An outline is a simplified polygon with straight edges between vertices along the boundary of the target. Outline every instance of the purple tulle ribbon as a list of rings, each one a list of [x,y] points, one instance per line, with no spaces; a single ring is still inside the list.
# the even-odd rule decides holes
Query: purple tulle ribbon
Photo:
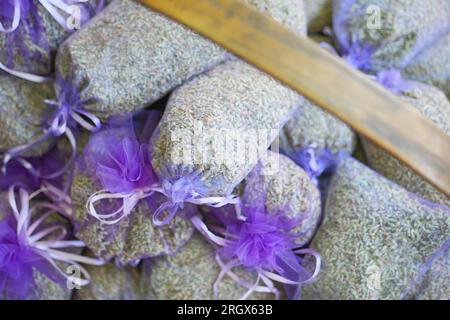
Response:
[[[352,5],[353,1],[339,1],[334,5],[333,18],[333,34],[336,41],[339,53],[338,54],[343,57],[345,61],[355,68],[364,71],[369,71],[371,68],[371,61],[372,57],[379,47],[361,40],[356,35],[350,35],[347,31],[347,25],[351,19],[356,17],[365,16],[366,14],[365,10],[354,12],[350,9]]]
[[[379,72],[376,77],[377,82],[384,86],[392,92],[396,94],[400,94],[406,91],[412,87],[412,82],[403,79],[400,71],[395,69],[385,70]]]
[[[273,293],[278,300],[280,294],[273,281],[288,285],[296,286],[313,282],[320,271],[321,259],[318,253],[310,249],[297,249],[292,236],[288,232],[292,227],[292,223],[282,215],[272,215],[256,212],[247,212],[245,220],[235,218],[229,219],[225,229],[220,232],[220,236],[213,233],[206,225],[197,214],[191,218],[193,225],[213,243],[219,247],[216,256],[216,260],[222,270],[214,284],[214,294],[217,299],[220,283],[226,274],[237,283],[249,290],[240,299],[246,299],[254,292]],[[253,284],[242,279],[231,270],[240,266],[257,272],[257,279]],[[298,255],[312,255],[316,261],[315,269],[312,275],[307,272],[301,264],[302,260]]]
[[[292,286],[297,286],[314,282],[320,270],[321,259],[318,253],[310,249],[297,249],[295,242],[295,236],[289,232],[299,223],[294,219],[287,218],[283,212],[276,214],[271,214],[265,211],[265,206],[252,207],[244,204],[233,207],[227,207],[213,213],[224,227],[215,228],[216,233],[212,232],[197,214],[190,217],[194,226],[210,241],[219,248],[216,253],[216,260],[220,267],[221,271],[214,285],[214,294],[217,299],[220,283],[226,274],[237,283],[249,290],[240,299],[246,299],[254,292],[273,293],[278,300],[280,294],[273,281]],[[257,279],[253,284],[242,279],[231,270],[240,266],[257,272]],[[297,255],[311,255],[316,261],[315,268],[311,275],[302,265],[302,258]]]
[[[330,178],[335,172],[339,163],[346,157],[348,156],[348,152],[341,150],[334,153],[327,148],[317,148],[313,146],[309,146],[301,149],[290,155],[290,158],[302,168],[321,191],[325,191],[328,186]]]
[[[46,122],[47,128],[41,136],[34,141],[27,144],[15,147],[5,152],[2,171],[5,175],[9,161],[15,159],[36,176],[41,176],[47,179],[51,179],[60,176],[65,173],[76,157],[76,139],[73,131],[79,126],[91,132],[96,132],[101,128],[101,121],[84,107],[95,99],[94,98],[82,99],[81,97],[87,88],[79,92],[77,82],[71,77],[63,77],[57,73],[56,81],[57,93],[57,100],[43,100],[47,105],[56,109]],[[21,155],[48,139],[59,137],[65,135],[71,146],[72,152],[69,161],[60,169],[43,176],[41,172],[34,167],[32,163],[25,158],[21,157]]]
[[[50,51],[42,20],[38,13],[38,8],[33,0],[2,0],[0,3],[0,33],[6,34],[6,46],[7,60],[6,64],[0,63],[0,69],[19,78],[39,83],[51,81],[51,77],[15,70],[14,67],[14,56],[21,56],[27,64],[34,61],[49,67],[48,63],[50,54]],[[67,22],[69,17],[75,14],[74,9],[77,8],[80,14],[80,24],[83,24],[102,9],[104,5],[104,0],[99,1],[95,8],[85,0],[37,0],[63,28],[68,31],[72,31]],[[33,44],[43,50],[48,57],[46,58],[37,50],[33,51],[25,44],[29,37]]]
[[[52,215],[62,212],[58,206],[48,202],[36,202],[33,206],[29,203],[40,194],[40,190],[30,195],[25,189],[21,188],[16,192],[17,186],[11,186],[8,192],[8,200],[11,213],[0,222],[0,293],[4,292],[8,298],[23,299],[27,297],[34,282],[33,267],[52,280],[63,285],[67,280],[71,280],[75,285],[83,286],[89,283],[89,272],[80,264],[103,265],[104,261],[64,251],[65,249],[86,247],[83,242],[76,240],[65,240],[67,236],[67,230],[63,224],[46,222]],[[75,267],[80,270],[81,276],[70,276],[61,268],[60,263]],[[17,204],[17,195],[19,200]]]
[[[239,204],[239,199],[236,195],[218,196],[204,196],[206,191],[202,184],[198,175],[194,174],[188,174],[190,175],[180,177],[172,183],[165,179],[160,186],[153,188],[154,191],[158,192],[166,197],[167,201],[160,205],[153,215],[153,223],[157,226],[162,226],[170,222],[179,210],[183,208],[185,203],[188,203],[196,205],[207,205],[214,208],[219,208],[229,204]],[[166,210],[169,213],[164,217]]]
[[[109,138],[106,145],[109,150],[104,155],[100,152],[94,152],[90,156],[96,156],[96,173],[104,188],[91,195],[87,202],[87,208],[89,213],[104,224],[114,224],[120,221],[131,213],[140,200],[150,197],[154,192],[153,187],[157,186],[157,179],[155,175],[148,159],[148,145],[139,143],[135,137],[128,136],[121,139]],[[107,213],[99,213],[95,205],[98,202],[115,200],[120,200],[122,202],[118,209]],[[101,141],[96,140],[97,144]]]
[[[336,49],[327,43],[323,42],[321,46],[326,49],[337,55],[341,55],[344,60],[350,65],[355,68],[364,71],[370,71],[371,58],[376,50],[376,46],[364,45],[359,41],[355,41],[350,47],[343,46],[340,53],[336,51]],[[378,72],[376,76],[369,75],[370,78],[375,80],[395,94],[400,94],[406,91],[412,86],[412,82],[403,79],[400,71],[396,69],[391,69],[389,70],[383,70]]]
[[[348,46],[341,46],[338,52],[331,44],[325,42],[321,42],[320,46],[334,54],[340,56],[351,66],[356,69],[364,71],[369,71],[371,66],[371,60],[373,55],[377,49],[377,47],[372,45],[364,44],[360,40],[356,40]]]

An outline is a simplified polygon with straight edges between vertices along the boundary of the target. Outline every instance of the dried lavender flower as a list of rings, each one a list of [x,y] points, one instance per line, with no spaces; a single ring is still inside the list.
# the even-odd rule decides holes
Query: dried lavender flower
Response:
[[[245,2],[255,7],[260,11],[269,15],[278,22],[281,23],[293,31],[301,35],[306,35],[306,20],[305,7],[304,0],[242,0]]]

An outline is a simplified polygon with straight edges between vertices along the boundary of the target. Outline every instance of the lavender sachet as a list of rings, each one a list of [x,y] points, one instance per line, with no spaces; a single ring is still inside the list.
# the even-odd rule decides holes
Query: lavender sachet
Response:
[[[56,177],[64,174],[72,165],[77,153],[77,137],[81,129],[91,132],[99,131],[101,124],[100,120],[88,108],[94,98],[81,99],[84,84],[72,76],[64,77],[57,71],[54,84],[56,96],[47,85],[37,85],[23,80],[6,77],[0,78],[4,83],[6,95],[5,99],[10,100],[0,118],[5,124],[5,129],[13,129],[0,132],[1,135],[5,135],[5,145],[0,147],[0,151],[2,158],[2,174],[6,173],[9,161],[16,160],[22,163],[35,175],[40,175],[32,164],[26,161],[25,157],[34,157],[42,155],[64,138],[70,147],[69,155],[64,165],[46,174],[50,177]],[[21,116],[20,111],[26,108]],[[16,133],[17,137],[10,133]]]
[[[445,92],[448,98],[450,99],[450,32],[437,41],[434,45],[420,53],[417,57],[404,67],[402,73],[406,78],[429,84],[435,86]]]
[[[78,68],[75,75],[90,82],[91,86],[86,95],[98,97],[94,109],[106,113],[135,111],[162,98],[174,89],[196,76],[229,59],[232,55],[222,48],[180,24],[134,1],[128,0],[115,0],[97,16],[95,20],[63,43],[59,49],[56,60],[56,66],[64,74],[69,73],[75,64]],[[292,0],[275,1],[259,0],[247,0],[246,2],[260,10],[273,16],[278,20],[298,31],[307,32],[302,1]]]
[[[87,266],[86,268],[90,274],[91,280],[89,284],[80,288],[80,290],[75,291],[72,300],[150,300],[154,299],[152,289],[148,282],[148,272],[145,268],[129,266],[118,268],[115,263],[111,262],[102,266]]]

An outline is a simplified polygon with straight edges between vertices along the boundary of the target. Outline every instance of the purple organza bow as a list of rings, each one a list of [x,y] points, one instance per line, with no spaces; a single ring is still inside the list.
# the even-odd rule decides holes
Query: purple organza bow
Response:
[[[34,141],[21,146],[15,147],[5,152],[2,171],[5,174],[8,162],[13,159],[15,159],[36,176],[42,176],[42,173],[37,170],[32,163],[21,157],[21,155],[46,140],[55,137],[66,136],[71,146],[72,152],[70,159],[63,167],[55,172],[47,174],[42,178],[51,179],[60,176],[64,173],[73,162],[76,157],[76,139],[73,130],[80,126],[91,132],[97,132],[101,127],[101,122],[95,115],[85,109],[85,106],[95,99],[91,98],[85,99],[81,98],[87,88],[80,92],[79,91],[74,79],[70,77],[65,78],[57,73],[56,85],[59,89],[57,93],[57,100],[44,100],[45,103],[51,107],[56,108],[56,110],[46,122],[47,128],[43,134]]]
[[[214,235],[197,214],[191,218],[193,225],[213,243],[221,248],[216,252],[216,260],[220,267],[221,271],[214,285],[214,294],[217,299],[220,284],[224,276],[227,275],[240,285],[249,289],[240,299],[246,299],[254,292],[260,292],[273,293],[278,300],[280,294],[273,281],[289,285],[296,286],[313,282],[320,271],[321,259],[318,253],[310,249],[297,249],[293,237],[289,232],[296,224],[292,219],[288,219],[282,213],[273,215],[259,211],[255,208],[247,207],[244,213],[245,219],[238,218],[236,214],[230,216],[232,212],[224,210],[217,213],[225,228],[217,231],[222,235]],[[239,265],[257,272],[257,279],[253,284],[242,279],[231,270]],[[301,265],[302,259],[297,255],[312,255],[316,261],[315,271],[311,274]]]
[[[341,56],[348,64],[357,69],[364,71],[370,70],[371,63],[371,59],[378,47],[375,46],[364,44],[357,40],[348,47],[344,45],[341,49]],[[389,70],[383,70],[378,72],[376,76],[370,75],[368,76],[375,80],[395,94],[400,94],[407,90],[412,86],[412,82],[403,79],[400,71],[396,69],[391,69]],[[320,45],[329,50],[337,55],[339,55],[335,48],[324,42]]]
[[[56,223],[49,224],[46,222],[53,214],[62,212],[60,208],[52,203],[44,202],[38,202],[31,207],[30,203],[41,191],[36,192],[30,195],[25,189],[18,188],[19,206],[17,202],[16,186],[11,186],[8,192],[8,201],[12,214],[6,216],[0,223],[0,293],[5,291],[7,298],[17,298],[22,299],[27,297],[30,289],[34,282],[33,267],[54,281],[62,284],[67,280],[71,280],[76,284],[82,286],[89,283],[89,273],[79,264],[103,265],[104,261],[64,251],[67,248],[83,248],[85,243],[75,240],[65,240],[67,231],[64,225]],[[78,269],[83,277],[71,276],[65,272],[57,262],[72,266]]]
[[[334,153],[330,150],[326,148],[317,148],[313,146],[309,146],[301,149],[291,155],[292,160],[304,169],[313,182],[318,186],[321,191],[325,191],[329,182],[327,178],[334,174],[339,163],[343,159],[348,156],[347,152],[342,150]]]
[[[384,86],[392,92],[396,94],[400,94],[406,91],[412,87],[412,82],[403,79],[400,71],[395,69],[385,70],[379,72],[376,77],[377,82]]]
[[[140,200],[150,197],[154,192],[153,188],[157,185],[157,179],[155,175],[148,159],[148,146],[145,144],[141,144],[133,137],[128,136],[121,139],[113,137],[106,139],[93,140],[96,142],[88,147],[94,151],[98,143],[104,143],[108,150],[106,153],[98,152],[94,152],[89,155],[96,165],[96,173],[104,188],[91,195],[86,204],[89,213],[103,223],[108,224],[114,224],[128,216]],[[108,213],[99,213],[96,208],[95,203],[102,201],[109,201],[115,199],[121,200],[122,202],[118,209]]]
[[[0,69],[15,76],[31,81],[39,83],[48,82],[51,78],[21,71],[14,70],[14,57],[17,55],[23,58],[28,65],[33,61],[43,64],[48,64],[48,59],[45,58],[39,50],[34,50],[29,49],[26,43],[29,38],[33,44],[43,50],[47,56],[50,56],[50,51],[42,20],[38,13],[38,8],[33,0],[2,0],[0,3],[0,33],[6,34],[6,50],[7,60],[6,64],[0,63]],[[65,30],[70,31],[87,21],[104,7],[104,0],[100,0],[94,9],[87,0],[37,0]],[[79,21],[73,27],[69,26],[69,22],[73,19]]]
[[[161,226],[170,222],[179,210],[184,208],[185,203],[197,205],[208,205],[214,207],[219,207],[229,204],[235,204],[239,202],[238,198],[232,195],[223,197],[217,196],[208,197],[204,196],[205,190],[197,174],[178,175],[173,181],[164,180],[160,182],[153,169],[151,162],[151,157],[148,145],[139,141],[136,135],[133,118],[133,114],[127,114],[111,120],[108,128],[91,137],[89,144],[86,148],[84,158],[95,171],[95,174],[104,188],[92,194],[88,200],[86,206],[89,214],[105,224],[115,224],[130,214],[139,201],[147,199],[151,207],[156,209],[153,215],[153,221],[156,226]],[[147,141],[154,131],[161,116],[156,110],[141,114],[139,118],[147,120],[140,135],[146,135],[139,140]],[[107,203],[118,199],[120,205],[113,210],[107,209],[100,213],[95,203]]]
[[[205,190],[197,174],[191,174],[179,178],[172,183],[166,180],[164,180],[160,186],[153,188],[153,190],[163,194],[168,200],[159,206],[153,216],[153,223],[157,226],[162,226],[170,222],[176,214],[179,209],[183,209],[184,203],[188,203],[196,205],[207,205],[214,208],[218,208],[230,204],[239,204],[239,199],[236,195],[220,196],[204,196]],[[163,217],[167,209],[168,211],[167,217]]]
[[[85,22],[90,18],[89,14],[92,13],[92,8],[85,8],[84,6],[89,0],[38,0],[38,1],[62,27],[68,31],[74,30],[68,24],[68,18],[77,14],[80,14],[76,18],[80,19],[81,23]],[[16,31],[20,23],[27,19],[29,14],[33,14],[34,18],[37,13],[37,7],[34,5],[33,0],[4,0],[0,3],[1,15],[3,19],[11,22],[10,27],[5,27],[3,23],[0,22],[0,32],[9,33]],[[97,6],[96,11],[97,13],[104,7],[104,1],[100,1]]]
[[[147,144],[140,144],[133,136],[128,136],[119,140],[114,138],[97,140],[94,144],[103,143],[111,150],[104,154],[97,152],[90,154],[91,158],[95,157],[96,173],[104,188],[91,195],[86,204],[89,213],[103,223],[108,224],[115,224],[130,214],[139,201],[148,198],[150,202],[154,202],[151,196],[156,192],[164,196],[167,200],[157,207],[153,215],[154,225],[161,226],[170,222],[179,210],[184,208],[184,202],[199,205],[205,204],[215,207],[238,202],[238,198],[234,196],[222,197],[202,197],[197,191],[195,180],[185,176],[172,183],[165,180],[161,185],[152,168]],[[115,211],[104,213],[99,213],[95,205],[98,201],[121,200],[121,204]]]

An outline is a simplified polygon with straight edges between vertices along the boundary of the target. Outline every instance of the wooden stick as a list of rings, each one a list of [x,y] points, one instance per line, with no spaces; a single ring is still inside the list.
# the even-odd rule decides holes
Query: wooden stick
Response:
[[[382,87],[305,37],[300,37],[272,19],[238,0],[140,0],[146,5],[182,23],[215,42],[289,86],[347,123],[361,134],[384,149],[407,165],[443,192],[450,196],[450,138],[416,110]]]

